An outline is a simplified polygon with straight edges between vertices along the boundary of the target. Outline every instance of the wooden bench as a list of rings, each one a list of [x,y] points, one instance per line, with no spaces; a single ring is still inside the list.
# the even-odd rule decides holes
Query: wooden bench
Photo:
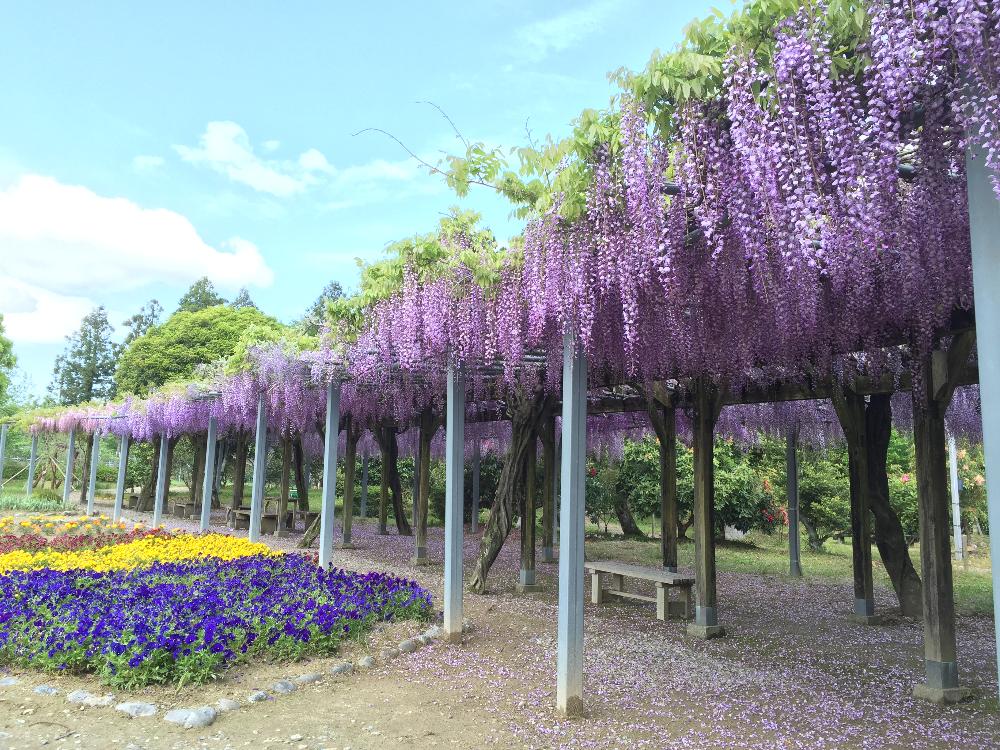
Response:
[[[185,518],[190,518],[192,510],[195,506],[195,504],[185,500],[183,501],[175,501],[173,504],[173,513],[176,517],[184,519]]]
[[[591,575],[592,587],[592,603],[602,605],[606,596],[610,596],[656,603],[656,617],[663,621],[669,616],[678,616],[684,619],[691,619],[693,615],[692,590],[695,579],[684,575],[663,570],[611,561],[596,561],[585,563],[585,570]],[[656,588],[655,597],[624,591],[624,578],[630,578],[653,582]],[[602,586],[601,574],[608,576],[611,582],[611,586]],[[671,589],[677,589],[679,594],[678,600],[672,601],[669,593]]]
[[[297,521],[302,520],[304,530],[308,530],[311,524],[319,517],[320,513],[315,511],[295,509],[291,511],[293,520],[292,525],[293,529],[298,522]]]

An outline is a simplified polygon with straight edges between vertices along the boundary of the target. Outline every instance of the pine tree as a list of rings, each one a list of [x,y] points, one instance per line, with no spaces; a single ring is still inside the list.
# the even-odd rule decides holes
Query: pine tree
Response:
[[[217,293],[211,281],[206,277],[202,277],[195,282],[180,299],[178,305],[178,311],[195,312],[211,307],[225,304],[226,300]]]
[[[317,335],[326,317],[326,307],[328,301],[334,301],[345,296],[340,282],[332,281],[325,286],[320,294],[307,311],[301,322],[302,327],[307,334]]]
[[[145,334],[154,326],[158,324],[164,308],[155,298],[140,308],[138,312],[124,321],[124,326],[130,330],[123,343],[126,347],[136,339]]]
[[[246,287],[244,287],[239,290],[237,297],[233,299],[229,306],[235,309],[246,308],[251,308],[258,309],[256,304],[252,300]]]

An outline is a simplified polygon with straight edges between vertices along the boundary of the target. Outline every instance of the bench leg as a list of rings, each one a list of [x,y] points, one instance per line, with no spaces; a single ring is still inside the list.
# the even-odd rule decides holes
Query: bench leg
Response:
[[[603,604],[603,591],[601,587],[600,574],[596,571],[591,573],[592,593],[592,603],[598,605]]]
[[[658,620],[665,621],[667,618],[669,599],[668,588],[660,583],[656,583],[656,616]]]
[[[624,591],[624,579],[623,575],[617,574],[612,574],[612,590],[620,591]]]

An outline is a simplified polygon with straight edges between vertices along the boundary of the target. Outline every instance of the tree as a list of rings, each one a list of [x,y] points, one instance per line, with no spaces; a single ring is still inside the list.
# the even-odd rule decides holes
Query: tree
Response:
[[[178,305],[177,312],[196,312],[211,307],[225,304],[226,300],[217,293],[211,281],[206,277],[202,277],[195,282],[180,299]]]
[[[325,286],[320,294],[307,311],[300,324],[305,332],[311,335],[317,335],[326,318],[327,303],[344,298],[344,293],[341,284],[336,281],[331,281]]]
[[[115,393],[115,364],[120,348],[111,338],[114,330],[108,320],[105,308],[101,305],[84,317],[79,330],[67,338],[67,348],[55,361],[53,378],[48,391],[59,404],[67,405],[111,398]],[[82,477],[89,476],[94,437],[91,433],[86,442]],[[81,484],[81,503],[86,502],[87,484],[84,480]]]
[[[4,332],[3,315],[0,313],[0,410],[6,405],[10,397],[11,380],[11,376],[16,363],[16,358],[13,352],[13,345],[9,338],[6,337]]]
[[[256,331],[264,335],[282,330],[281,324],[253,307],[236,309],[226,306],[215,306],[192,312],[183,311],[174,313],[166,322],[153,328],[129,344],[121,355],[115,377],[121,392],[145,395],[150,390],[171,380],[190,376],[198,365],[212,363],[232,355],[242,339]]]
[[[252,300],[246,287],[242,287],[239,291],[237,297],[228,305],[234,309],[251,308],[258,309],[256,305]]]
[[[99,306],[83,318],[79,330],[66,338],[67,344],[66,349],[55,361],[52,382],[48,390],[57,402],[64,405],[76,404],[94,400],[111,398],[115,393],[114,373],[119,346],[112,341],[113,328],[108,320],[107,313],[103,306]]]
[[[164,309],[157,299],[152,299],[140,308],[138,312],[125,320],[123,324],[129,331],[124,340],[124,345],[128,346],[136,339],[148,332],[151,328],[158,324]]]

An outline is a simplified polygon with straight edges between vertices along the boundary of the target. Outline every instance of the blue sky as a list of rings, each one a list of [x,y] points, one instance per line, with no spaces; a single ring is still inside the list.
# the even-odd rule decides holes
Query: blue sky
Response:
[[[452,3],[294,3],[174,2],[160,5],[105,1],[98,3],[6,3],[0,35],[0,79],[4,116],[0,118],[0,309],[31,391],[41,393],[49,382],[53,360],[84,313],[103,303],[116,327],[149,298],[158,298],[169,313],[192,280],[208,274],[226,296],[246,285],[259,307],[283,320],[296,319],[331,278],[351,289],[359,272],[354,258],[376,260],[387,242],[430,229],[453,204],[477,210],[502,239],[521,231],[505,203],[481,189],[461,202],[384,135],[354,132],[373,126],[390,131],[431,162],[459,145],[445,120],[421,100],[440,104],[468,138],[505,146],[525,144],[527,124],[535,136],[563,137],[582,108],[605,106],[613,90],[606,73],[621,66],[640,68],[655,48],[671,49],[689,20],[709,13],[709,3],[626,0],[539,3],[522,0]]]

